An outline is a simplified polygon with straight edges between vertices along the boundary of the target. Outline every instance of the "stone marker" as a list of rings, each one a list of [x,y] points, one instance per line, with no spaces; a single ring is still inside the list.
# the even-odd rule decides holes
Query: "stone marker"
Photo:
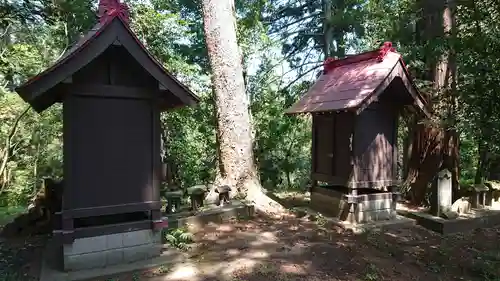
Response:
[[[229,192],[232,190],[230,186],[228,185],[223,185],[216,187],[215,192],[219,195],[217,200],[216,205],[221,206],[221,207],[225,205],[230,204]]]
[[[486,203],[486,196],[489,189],[485,184],[478,184],[474,185],[474,194],[475,194],[473,203],[472,204],[473,207],[476,208],[480,208],[485,207]]]
[[[444,170],[440,171],[435,179],[434,183],[432,185],[431,208],[431,213],[436,216],[440,216],[445,211],[450,211],[452,204],[452,187],[451,172],[445,168]]]
[[[443,210],[440,216],[445,219],[457,219],[459,217],[459,213],[452,211],[449,209],[447,210]]]
[[[463,214],[470,213],[471,209],[471,206],[470,199],[466,197],[462,197],[454,202],[451,207],[451,211],[455,212],[459,214]]]

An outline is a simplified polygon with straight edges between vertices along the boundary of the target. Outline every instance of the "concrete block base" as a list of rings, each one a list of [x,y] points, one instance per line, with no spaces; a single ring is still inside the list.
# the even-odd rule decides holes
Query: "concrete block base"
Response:
[[[141,230],[129,232],[76,239],[73,244],[63,245],[62,249],[63,261],[63,267],[65,271],[73,271],[96,268],[101,268],[113,265],[132,262],[149,259],[160,255],[162,250],[161,231],[154,232],[153,230]]]
[[[418,225],[441,234],[448,234],[462,232],[467,232],[475,229],[493,227],[500,225],[500,211],[485,209],[474,209],[468,214],[462,214],[456,219],[446,219],[434,216],[425,211],[420,211],[398,210],[399,214],[415,220]]]
[[[324,214],[349,223],[365,223],[388,220],[395,219],[396,215],[395,204],[393,204],[392,193],[388,192],[383,192],[372,194],[358,196],[358,203],[347,203],[346,194],[335,190],[321,187],[315,187],[315,190],[311,194],[311,208]]]

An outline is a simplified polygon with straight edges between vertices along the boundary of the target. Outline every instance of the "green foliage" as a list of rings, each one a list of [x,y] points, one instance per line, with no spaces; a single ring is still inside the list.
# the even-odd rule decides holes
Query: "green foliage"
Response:
[[[164,237],[166,242],[171,246],[181,250],[188,250],[190,246],[193,242],[193,235],[186,230],[186,229],[181,228],[178,228],[174,229],[170,229],[164,232]]]
[[[500,103],[499,81],[500,73],[500,4],[493,0],[460,2],[457,11],[457,37],[450,40],[440,37],[425,41],[419,40],[420,32],[417,24],[422,14],[417,1],[403,0],[380,1],[338,0],[312,1],[238,0],[235,7],[238,24],[238,41],[242,50],[248,95],[250,99],[255,142],[255,155],[262,183],[269,189],[304,189],[309,180],[311,135],[310,120],[307,116],[294,117],[285,115],[284,111],[304,93],[314,80],[324,55],[342,56],[346,53],[374,48],[384,41],[392,41],[403,55],[411,73],[421,79],[429,70],[424,62],[429,58],[436,58],[449,47],[453,47],[457,56],[458,75],[456,88],[457,104],[454,126],[460,133],[461,182],[473,183],[479,170],[479,178],[485,177],[492,162],[500,152],[500,111],[496,105]],[[4,1],[0,3],[0,160],[9,151],[6,168],[0,175],[0,205],[14,205],[27,202],[35,193],[43,177],[62,177],[62,127],[60,106],[55,106],[40,115],[30,110],[20,119],[13,135],[9,138],[17,118],[22,115],[27,106],[13,91],[14,87],[50,65],[68,49],[75,40],[95,23],[95,0],[59,1],[23,1]],[[211,73],[204,41],[200,1],[174,0],[163,1],[157,0],[148,1],[130,0],[132,15],[132,28],[150,51],[178,78],[200,96],[201,102],[197,107],[180,109],[161,115],[164,132],[164,160],[176,167],[176,181],[182,187],[213,181],[217,171],[217,150],[215,116],[210,77]],[[405,138],[408,131],[403,128],[399,133],[400,144]],[[325,54],[325,41],[330,44],[330,50]],[[426,84],[420,79],[418,84]]]
[[[25,209],[24,207],[0,207],[0,227],[8,223],[15,217],[26,210]]]

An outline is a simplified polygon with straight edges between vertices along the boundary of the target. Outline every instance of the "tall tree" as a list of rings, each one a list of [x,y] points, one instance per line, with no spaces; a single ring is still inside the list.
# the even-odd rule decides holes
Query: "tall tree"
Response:
[[[238,193],[254,203],[259,210],[267,212],[282,212],[282,207],[265,195],[261,186],[254,160],[249,107],[249,100],[246,94],[240,50],[237,43],[236,21],[234,13],[234,0],[202,0],[202,6],[205,38],[212,72],[212,79],[215,96],[215,102],[217,117],[217,126],[220,150],[219,156],[221,181],[235,187]]]
[[[458,136],[455,129],[456,97],[456,71],[455,54],[453,46],[456,33],[455,18],[455,4],[453,0],[421,0],[417,2],[422,14],[417,24],[417,43],[425,46],[425,62],[427,67],[426,71],[420,73],[420,78],[431,82],[426,90],[428,95],[429,107],[432,107],[433,117],[431,121],[423,123],[418,120],[414,123],[411,154],[408,165],[409,170],[406,180],[411,185],[413,203],[421,204],[425,198],[428,184],[440,169],[446,168],[453,173],[453,186],[456,196],[458,192],[459,173]]]

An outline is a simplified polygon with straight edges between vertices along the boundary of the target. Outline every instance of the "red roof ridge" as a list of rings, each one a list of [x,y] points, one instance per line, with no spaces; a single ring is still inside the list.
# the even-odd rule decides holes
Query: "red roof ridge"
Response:
[[[369,60],[372,59],[377,59],[378,62],[382,62],[389,52],[396,52],[395,48],[392,46],[392,42],[384,42],[384,44],[378,49],[358,54],[344,57],[340,59],[332,58],[331,57],[327,58],[323,64],[324,68],[324,74],[325,74],[334,69],[338,67],[351,64]]]
[[[123,23],[129,24],[130,20],[130,16],[129,9],[128,5],[119,1],[121,0],[99,0],[98,8],[98,12],[99,22],[102,24],[113,19],[115,17],[119,17],[125,22]]]

